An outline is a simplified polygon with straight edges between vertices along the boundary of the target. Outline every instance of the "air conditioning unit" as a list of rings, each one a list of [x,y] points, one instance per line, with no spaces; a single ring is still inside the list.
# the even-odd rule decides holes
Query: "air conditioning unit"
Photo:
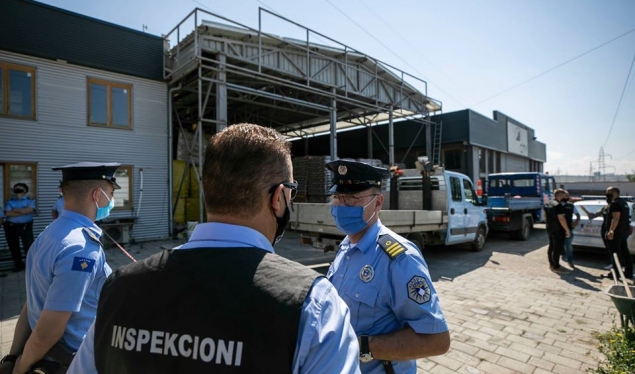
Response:
[[[119,244],[125,244],[129,243],[130,239],[130,231],[131,225],[127,224],[120,224],[118,225],[109,225],[103,228],[106,233]],[[106,237],[107,241],[109,239]]]

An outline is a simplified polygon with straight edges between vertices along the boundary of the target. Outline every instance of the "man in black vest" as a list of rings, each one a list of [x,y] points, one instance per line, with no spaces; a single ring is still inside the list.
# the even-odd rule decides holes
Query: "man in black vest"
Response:
[[[628,279],[633,280],[633,265],[631,256],[627,244],[627,239],[629,235],[630,225],[630,213],[628,205],[626,201],[620,197],[620,190],[616,187],[609,187],[606,192],[607,201],[610,201],[607,217],[606,228],[607,226],[606,238],[607,248],[611,256],[611,261],[616,275],[619,276],[617,265],[612,255],[617,252],[620,263],[624,268],[624,276]]]
[[[281,238],[290,217],[290,208],[298,186],[293,177],[289,143],[275,130],[255,125],[240,124],[231,126],[213,136],[206,148],[202,177],[208,223],[199,224],[194,230],[188,243],[119,269],[107,281],[100,296],[97,317],[69,370],[70,374],[107,373],[359,373],[359,346],[350,322],[349,310],[332,285],[315,271],[274,254],[273,245]]]
[[[567,270],[560,266],[559,261],[559,257],[564,251],[565,239],[570,236],[570,230],[565,218],[566,212],[562,201],[565,196],[565,191],[562,189],[556,189],[554,192],[554,199],[548,202],[545,207],[547,219],[546,226],[549,236],[548,257],[551,271],[558,273],[567,273]]]

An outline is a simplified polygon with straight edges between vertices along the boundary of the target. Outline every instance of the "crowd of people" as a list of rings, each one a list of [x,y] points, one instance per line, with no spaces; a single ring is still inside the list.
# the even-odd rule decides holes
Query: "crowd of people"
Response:
[[[101,229],[94,222],[106,217],[114,205],[115,172],[119,164],[79,163],[53,169],[63,172],[60,187],[62,209],[53,209],[53,220],[32,244],[25,242],[27,300],[17,322],[10,351],[0,364],[0,373],[110,373],[133,372],[174,373],[206,371],[225,372],[355,373],[416,373],[416,359],[446,353],[450,345],[450,333],[426,264],[418,247],[381,224],[378,215],[384,203],[380,188],[390,172],[361,163],[337,161],[326,166],[336,171],[331,192],[331,212],[338,227],[347,235],[326,277],[308,268],[275,254],[274,246],[283,236],[298,187],[293,177],[290,144],[275,130],[257,125],[241,124],[231,126],[213,136],[205,152],[201,176],[208,222],[197,225],[187,243],[111,272],[100,244]],[[19,204],[12,202],[10,217],[32,214],[36,204],[28,199]],[[23,201],[27,187],[15,188],[16,200]]]

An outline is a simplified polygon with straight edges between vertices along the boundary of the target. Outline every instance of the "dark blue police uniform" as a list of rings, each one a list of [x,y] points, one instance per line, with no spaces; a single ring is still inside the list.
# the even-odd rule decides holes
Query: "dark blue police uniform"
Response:
[[[36,204],[35,200],[27,196],[28,190],[28,186],[24,183],[16,183],[13,189],[14,195],[5,205],[5,217],[3,225],[7,242],[14,264],[14,271],[19,271],[23,270],[25,266],[22,259],[20,240],[26,257],[26,255],[34,240],[33,229],[33,220],[36,209]],[[19,213],[19,215],[13,215],[9,212],[17,212],[18,210],[30,208],[33,209],[27,213]]]

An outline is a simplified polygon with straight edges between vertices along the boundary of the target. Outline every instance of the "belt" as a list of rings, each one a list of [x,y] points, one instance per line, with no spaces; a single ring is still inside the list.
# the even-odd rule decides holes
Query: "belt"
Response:
[[[383,360],[382,363],[383,366],[386,373],[387,374],[395,374],[394,368],[393,367],[390,361]]]

